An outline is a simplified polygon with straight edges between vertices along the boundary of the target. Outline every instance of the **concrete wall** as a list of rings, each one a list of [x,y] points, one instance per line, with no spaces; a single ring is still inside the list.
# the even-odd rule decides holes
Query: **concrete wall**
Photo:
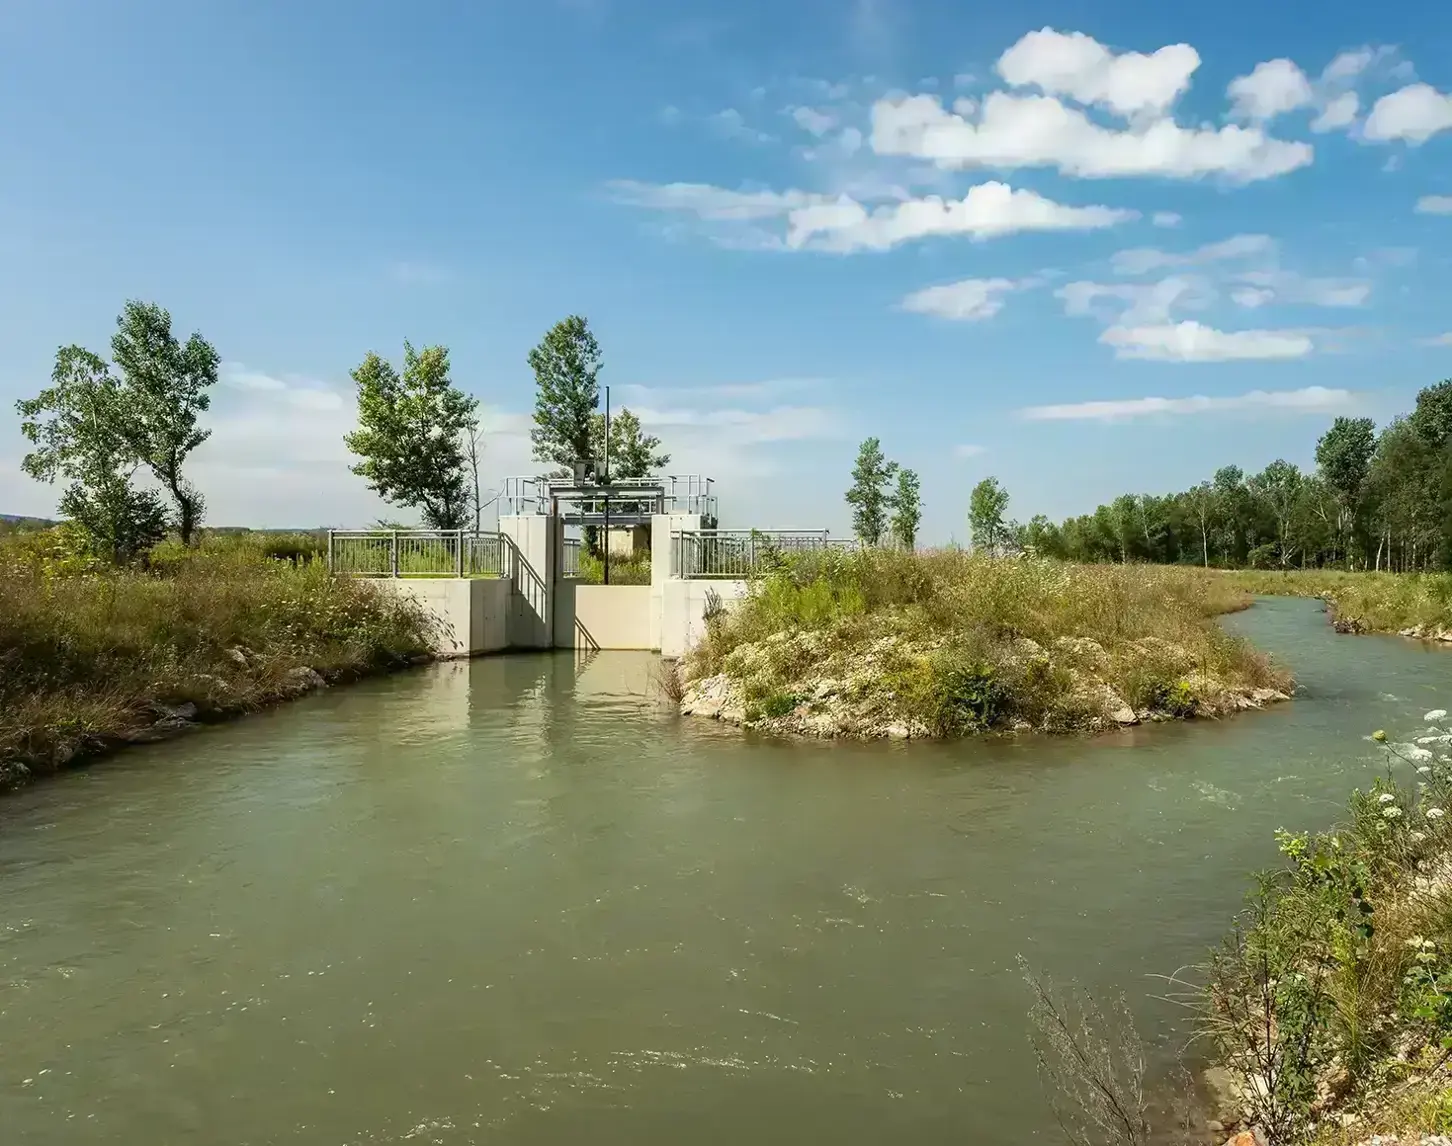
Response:
[[[510,647],[508,629],[512,592],[511,584],[505,579],[411,578],[382,578],[371,582],[383,591],[396,593],[420,604],[437,620],[435,651],[442,655],[461,657],[505,650]]]
[[[594,650],[650,649],[655,647],[651,642],[651,585],[593,585],[562,581],[557,585],[555,600],[555,647]]]
[[[728,609],[747,595],[748,582],[740,580],[707,580],[698,581],[670,580],[664,583],[660,618],[661,634],[659,649],[662,657],[676,659],[682,657],[705,633],[705,613],[713,592]]]
[[[563,549],[563,528],[560,518],[538,515],[501,515],[498,527],[504,538],[505,575],[512,587],[508,626],[509,647],[545,649],[554,647],[554,616],[552,592]]]

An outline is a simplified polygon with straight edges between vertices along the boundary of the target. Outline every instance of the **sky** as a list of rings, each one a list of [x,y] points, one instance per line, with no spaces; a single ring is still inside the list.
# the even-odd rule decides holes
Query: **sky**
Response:
[[[1383,425],[1452,366],[1452,4],[1232,0],[1205,6],[1107,0],[971,5],[955,0],[419,0],[218,0],[24,0],[0,8],[0,512],[48,514],[59,491],[25,478],[15,401],[44,387],[59,346],[77,343],[106,354],[116,314],[130,297],[166,305],[180,337],[201,330],[225,363],[192,470],[216,525],[362,526],[389,512],[351,472],[342,437],[355,421],[349,372],[372,350],[399,362],[404,341],[449,347],[455,382],[480,399],[486,427],[485,486],[535,470],[527,437],[535,391],[525,355],[556,320],[581,313],[600,340],[613,407],[631,407],[673,456],[667,472],[715,478],[723,526],[849,530],[844,494],[858,444],[869,435],[922,478],[925,542],[965,539],[969,490],[990,474],[1010,490],[1010,516],[1081,514],[1121,493],[1181,490],[1230,462],[1255,471],[1279,456],[1310,467],[1316,439],[1339,413],[1367,414]]]

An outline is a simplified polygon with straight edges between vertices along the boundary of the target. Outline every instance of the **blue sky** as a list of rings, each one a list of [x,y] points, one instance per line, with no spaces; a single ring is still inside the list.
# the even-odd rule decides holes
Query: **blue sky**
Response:
[[[847,527],[842,495],[858,441],[869,434],[923,476],[926,541],[962,537],[969,488],[988,473],[1006,482],[1014,516],[1083,512],[1120,492],[1180,489],[1229,461],[1255,470],[1279,455],[1309,465],[1316,437],[1338,412],[1388,419],[1452,369],[1452,6],[1432,3],[1025,3],[994,9],[944,0],[576,0],[213,4],[63,0],[9,5],[0,20],[0,406],[43,386],[58,345],[77,342],[103,352],[121,302],[134,296],[166,304],[182,334],[200,328],[227,363],[196,472],[218,524],[365,524],[383,510],[348,471],[341,435],[353,422],[347,372],[371,349],[398,358],[404,339],[450,346],[456,380],[487,409],[489,480],[532,470],[526,437],[534,387],[524,356],[548,326],[570,312],[587,315],[601,342],[615,403],[634,407],[675,456],[670,470],[716,478],[726,525]],[[17,419],[0,420],[0,511],[49,512],[56,493],[20,475]]]

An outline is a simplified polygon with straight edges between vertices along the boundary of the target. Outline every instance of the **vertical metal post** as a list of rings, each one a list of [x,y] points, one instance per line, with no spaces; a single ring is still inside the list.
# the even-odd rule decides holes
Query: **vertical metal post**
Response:
[[[610,537],[609,515],[610,505],[608,491],[604,503],[604,540],[603,563],[603,583],[609,585]],[[605,440],[604,451],[604,483],[608,490],[609,483],[610,435],[610,387],[607,385],[604,433]]]
[[[390,558],[390,564],[391,576],[395,578],[399,577],[399,539],[397,531],[393,531],[391,535]]]
[[[457,572],[458,577],[463,578],[465,574],[464,543],[464,529],[457,530],[456,540],[457,550],[456,554]]]
[[[747,577],[754,576],[755,566],[755,548],[756,534],[754,529],[749,535],[748,548],[748,560]]]
[[[329,573],[335,572],[334,548],[335,538],[335,531],[330,529],[328,533],[327,562],[327,566]]]

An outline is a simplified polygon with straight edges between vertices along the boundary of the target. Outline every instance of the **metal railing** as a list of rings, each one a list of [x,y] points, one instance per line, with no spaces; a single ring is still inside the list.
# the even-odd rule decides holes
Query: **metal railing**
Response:
[[[573,579],[578,577],[580,572],[580,558],[582,550],[582,540],[573,538],[567,538],[563,541],[560,576],[566,579]]]
[[[857,548],[856,540],[831,538],[827,530],[702,530],[673,532],[671,539],[672,576],[684,579],[748,579],[779,567],[785,559],[799,554],[832,551],[850,551]]]
[[[328,568],[336,574],[370,577],[486,577],[504,575],[504,541],[501,533],[469,530],[388,530],[328,531]]]

